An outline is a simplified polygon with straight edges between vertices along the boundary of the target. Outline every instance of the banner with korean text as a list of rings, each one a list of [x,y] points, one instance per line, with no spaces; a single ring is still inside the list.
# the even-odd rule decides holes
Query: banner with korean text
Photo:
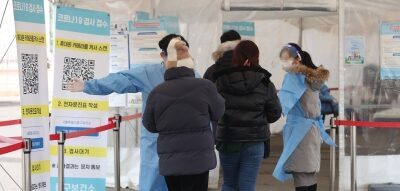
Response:
[[[108,112],[109,108],[107,96],[95,96],[82,93],[73,93],[67,90],[69,83],[75,78],[80,78],[85,81],[103,77],[108,74],[109,64],[110,17],[108,13],[103,12],[58,6],[56,10],[56,17],[54,83],[54,87],[52,105],[51,128],[51,133],[56,133],[62,131],[67,133],[78,131],[103,125],[107,123]],[[78,138],[67,140],[65,144],[65,182],[64,187],[66,191],[76,190],[83,191],[105,191],[105,186],[107,151],[107,132],[101,132]],[[57,187],[57,142],[53,141],[50,146],[51,164],[51,191],[56,191]]]
[[[49,123],[48,94],[47,63],[46,48],[45,25],[44,4],[43,0],[13,0],[13,5],[15,25],[17,47],[19,74],[21,114],[21,120],[22,136],[25,138],[31,138],[32,142],[31,168],[32,178],[32,190],[39,191],[48,191],[50,186],[49,180],[50,174],[50,166],[48,144]]]
[[[234,30],[238,32],[242,37],[244,39],[253,40],[254,42],[255,38],[255,22],[241,21],[239,22],[223,22],[223,32],[229,31],[230,30]]]

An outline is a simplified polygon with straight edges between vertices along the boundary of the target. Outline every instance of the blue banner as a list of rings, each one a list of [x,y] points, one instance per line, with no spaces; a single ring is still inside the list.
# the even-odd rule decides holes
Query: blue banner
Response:
[[[382,68],[380,72],[381,79],[384,80],[396,80],[400,79],[400,68]]]
[[[66,177],[64,180],[64,189],[65,191],[70,190],[70,191],[74,190],[85,191],[106,191],[105,184],[106,183],[104,178],[74,178]],[[57,191],[58,182],[57,177],[51,177],[51,191]]]
[[[110,17],[109,13],[90,10],[74,8],[70,7],[57,6],[56,19],[56,29],[61,30],[74,32],[90,34],[106,36],[110,36]]]
[[[44,11],[44,7],[43,0],[13,0],[13,4],[14,16],[15,21],[26,22],[36,23],[40,24],[44,24],[45,22]]]
[[[400,22],[381,22],[380,31],[381,35],[393,35],[395,34],[400,35]]]
[[[223,22],[223,32],[229,31],[230,30],[234,30],[236,31],[242,36],[254,37],[255,35],[255,27],[254,22]]]
[[[43,138],[35,138],[31,139],[32,141],[32,150],[41,149],[42,149],[44,145],[43,140]]]
[[[84,130],[90,129],[92,128],[76,127],[72,127],[60,126],[56,126],[55,129],[55,133],[58,133],[62,131],[66,133],[78,132]],[[95,133],[91,134],[87,135],[87,136],[94,137],[98,137],[99,135],[99,133]]]

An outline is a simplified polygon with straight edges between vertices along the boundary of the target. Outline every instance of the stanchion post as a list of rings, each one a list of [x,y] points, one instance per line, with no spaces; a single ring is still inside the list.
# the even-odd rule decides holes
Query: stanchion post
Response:
[[[24,147],[23,151],[24,155],[24,191],[31,191],[31,157],[32,143],[31,139],[27,138],[25,138],[24,141]]]
[[[331,146],[330,149],[330,191],[334,191],[335,189],[336,171],[336,148],[335,146]],[[337,140],[336,139],[336,134],[337,126],[335,125],[335,121],[338,120],[334,117],[330,119],[330,134],[333,141]]]
[[[64,146],[66,138],[66,136],[65,132],[61,131],[57,134],[59,134],[58,147],[58,191],[64,191]]]
[[[114,143],[114,173],[115,187],[115,191],[120,191],[120,133],[121,115],[119,114],[115,114],[114,119],[116,123],[116,127],[113,129]]]
[[[356,126],[351,126],[350,132],[351,152],[351,191],[356,191],[357,189],[357,150],[356,136],[357,136]],[[352,121],[355,121],[355,112],[352,112]]]

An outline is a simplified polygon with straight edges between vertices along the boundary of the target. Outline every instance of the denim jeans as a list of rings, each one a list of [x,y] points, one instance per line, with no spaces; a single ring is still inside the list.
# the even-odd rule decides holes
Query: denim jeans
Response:
[[[253,191],[255,190],[257,175],[263,159],[265,149],[264,148],[264,143],[260,142],[249,147],[239,152],[233,153],[227,153],[219,152],[220,159],[223,172],[223,184],[222,191]]]

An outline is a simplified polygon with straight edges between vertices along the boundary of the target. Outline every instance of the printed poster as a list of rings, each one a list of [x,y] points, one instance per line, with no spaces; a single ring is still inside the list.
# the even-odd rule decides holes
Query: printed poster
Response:
[[[90,10],[80,9],[69,7],[58,6],[56,10],[56,26],[55,37],[56,41],[54,74],[54,88],[52,104],[51,129],[51,133],[57,133],[61,131],[68,133],[96,127],[107,124],[108,113],[109,109],[108,100],[108,96],[102,96],[88,95],[84,93],[75,93],[68,91],[68,84],[74,78],[80,78],[84,80],[96,79],[108,75],[109,70],[110,34],[110,17],[108,13]],[[106,180],[107,150],[107,132],[101,132],[78,138],[66,140],[64,154],[65,152],[65,183],[64,187],[66,191],[78,190],[81,191],[105,191]],[[52,141],[50,146],[51,164],[51,191],[57,191],[57,141]]]
[[[48,146],[49,122],[48,93],[47,64],[45,27],[44,4],[43,0],[12,0],[13,4],[17,47],[19,75],[21,110],[21,118],[22,136],[25,138],[31,138],[32,142],[31,165],[32,180],[31,189],[37,191],[47,191],[50,187],[50,162]]]
[[[382,80],[393,80],[400,79],[400,21],[394,22],[385,21],[380,23],[380,50],[381,76],[380,74]]]
[[[345,39],[345,63],[348,64],[364,64],[365,62],[365,38],[362,36],[346,36]]]
[[[161,20],[157,19],[152,19],[150,20],[140,20],[132,22],[133,21],[129,22],[129,32],[130,40],[129,38],[130,54],[130,64],[148,64],[161,63],[160,52],[161,51],[158,46],[158,41],[168,34],[165,30],[164,24]]]
[[[116,73],[120,71],[127,70],[129,69],[129,60],[128,39],[128,34],[112,34],[110,37],[110,73]],[[120,94],[114,93],[109,95],[109,106],[112,107],[126,107],[127,105],[127,95],[125,94]]]
[[[161,20],[157,19],[148,19],[144,20],[140,20],[134,21],[129,22],[129,43],[130,61],[130,65],[135,64],[161,64],[162,60],[160,57],[160,53],[161,51],[158,46],[158,42],[168,33],[165,30],[164,24]],[[142,97],[140,92],[135,94],[128,94],[128,107],[133,107],[137,108],[141,107],[142,103]]]

